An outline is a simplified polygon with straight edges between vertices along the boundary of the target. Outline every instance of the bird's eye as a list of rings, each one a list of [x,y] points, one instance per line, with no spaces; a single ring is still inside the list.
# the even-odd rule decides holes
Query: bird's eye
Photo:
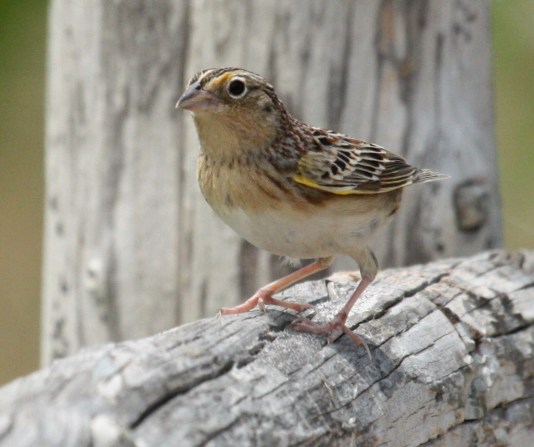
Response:
[[[239,98],[243,97],[246,93],[247,91],[246,86],[243,80],[241,79],[233,79],[228,85],[227,89],[229,94],[234,98]]]

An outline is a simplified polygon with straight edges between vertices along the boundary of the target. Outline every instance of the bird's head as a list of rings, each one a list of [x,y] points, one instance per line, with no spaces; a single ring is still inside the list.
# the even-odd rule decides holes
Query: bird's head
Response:
[[[242,146],[253,147],[264,146],[272,142],[287,112],[270,84],[262,77],[254,73],[238,68],[206,69],[195,74],[190,80],[186,89],[175,106],[192,112],[203,148],[216,143],[219,147],[226,142],[235,146]]]

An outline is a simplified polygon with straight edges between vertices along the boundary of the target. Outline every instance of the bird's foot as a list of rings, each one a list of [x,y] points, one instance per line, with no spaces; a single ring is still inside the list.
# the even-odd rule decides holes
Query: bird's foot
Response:
[[[317,323],[308,319],[298,318],[290,324],[290,328],[296,331],[321,335],[324,334],[328,334],[327,339],[328,343],[332,343],[344,333],[352,339],[355,344],[361,345],[365,348],[370,359],[371,359],[371,354],[367,343],[358,335],[345,325],[347,317],[339,314],[327,323]]]
[[[297,312],[300,312],[307,309],[313,308],[313,306],[309,304],[289,302],[276,299],[272,297],[275,292],[267,288],[261,288],[253,296],[243,303],[237,306],[229,308],[221,308],[218,315],[229,315],[242,313],[250,311],[257,306],[264,311],[266,305],[275,305],[293,310]]]

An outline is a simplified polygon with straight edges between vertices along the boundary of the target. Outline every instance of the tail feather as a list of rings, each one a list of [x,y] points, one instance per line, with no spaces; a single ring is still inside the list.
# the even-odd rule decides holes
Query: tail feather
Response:
[[[413,183],[424,183],[433,181],[446,179],[451,178],[447,175],[443,174],[432,171],[428,169],[419,169],[413,178]]]

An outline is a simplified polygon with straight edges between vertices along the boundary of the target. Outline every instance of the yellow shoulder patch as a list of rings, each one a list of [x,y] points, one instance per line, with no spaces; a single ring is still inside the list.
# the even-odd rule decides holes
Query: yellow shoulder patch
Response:
[[[307,186],[318,189],[322,189],[321,185],[318,184],[303,176],[296,174],[293,178],[296,182],[304,185]]]
[[[361,189],[357,189],[350,187],[342,187],[347,189],[342,189],[339,187],[333,187],[319,184],[308,178],[298,174],[293,176],[293,180],[298,183],[316,189],[332,193],[332,194],[345,196],[346,195],[367,195],[378,194],[391,191],[397,189],[401,188],[401,186],[387,187],[382,187],[376,190],[368,189],[369,190]]]
[[[361,192],[352,189],[343,189],[343,190],[326,186],[321,185],[313,181],[306,177],[296,174],[298,175],[293,176],[293,180],[299,183],[312,188],[317,189],[339,195],[344,195],[357,194]]]

